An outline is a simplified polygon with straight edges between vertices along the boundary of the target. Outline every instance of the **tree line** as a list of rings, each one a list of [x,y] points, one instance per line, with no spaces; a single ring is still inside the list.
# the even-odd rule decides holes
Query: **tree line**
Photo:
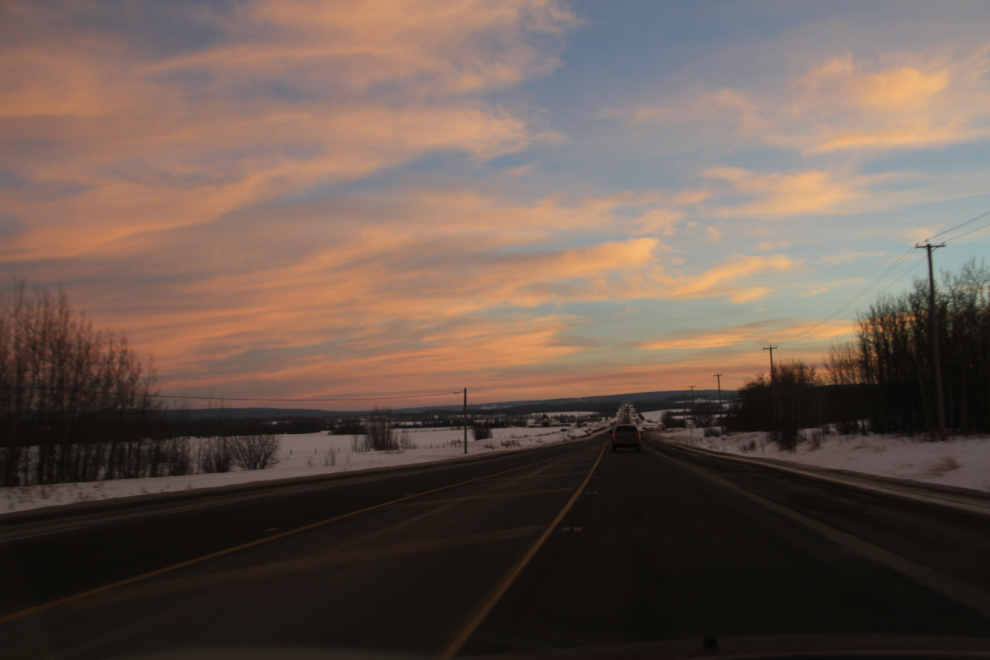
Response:
[[[46,289],[29,289],[24,282],[0,288],[0,487],[189,474],[196,472],[228,471],[234,465],[248,470],[271,465],[277,458],[278,440],[270,431],[249,428],[242,424],[207,437],[204,441],[191,442],[181,421],[164,414],[156,388],[156,377],[153,365],[138,358],[122,334],[95,330],[84,314],[73,309],[64,290],[54,294]]]
[[[49,483],[142,475],[146,470],[146,452],[136,450],[132,441],[145,435],[158,405],[152,394],[156,375],[151,364],[140,361],[120,334],[95,331],[84,315],[73,310],[64,291],[54,295],[43,288],[29,291],[24,282],[0,290],[0,439],[0,484]]]
[[[938,342],[947,429],[957,433],[990,432],[990,268],[971,260],[956,274],[945,273],[935,295],[935,331],[933,335],[928,282],[916,281],[912,290],[897,296],[882,295],[858,318],[855,340],[834,346],[824,360],[824,374],[800,362],[784,362],[774,367],[773,383],[762,373],[740,390],[728,426],[741,430],[779,431],[784,446],[796,441],[797,429],[836,423],[842,432],[865,431],[933,436],[938,423],[933,342]]]

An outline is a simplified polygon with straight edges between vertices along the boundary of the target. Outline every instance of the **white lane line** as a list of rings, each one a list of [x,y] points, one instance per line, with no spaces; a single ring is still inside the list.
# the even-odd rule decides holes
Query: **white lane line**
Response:
[[[763,506],[788,517],[822,534],[832,541],[855,553],[895,570],[923,586],[938,592],[969,607],[990,619],[990,595],[985,591],[881,547],[871,542],[794,511],[760,496],[685,461],[670,457],[647,445],[650,451],[660,457],[674,461],[698,475],[745,496]]]

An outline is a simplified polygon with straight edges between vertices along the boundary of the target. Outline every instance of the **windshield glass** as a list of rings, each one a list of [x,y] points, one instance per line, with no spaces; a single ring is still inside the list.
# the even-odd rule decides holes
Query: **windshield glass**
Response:
[[[990,217],[990,4],[966,2],[467,0],[8,0],[0,3],[0,657],[109,658],[192,651],[444,656],[548,653],[669,656],[985,651],[990,632]]]

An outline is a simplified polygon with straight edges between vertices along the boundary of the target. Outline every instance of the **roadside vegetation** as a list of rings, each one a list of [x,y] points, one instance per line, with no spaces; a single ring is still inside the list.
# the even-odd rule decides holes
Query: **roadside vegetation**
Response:
[[[859,318],[856,340],[834,346],[824,361],[824,373],[799,361],[774,364],[773,382],[763,373],[740,389],[726,424],[730,431],[764,431],[777,434],[782,448],[793,448],[798,439],[798,429],[822,427],[825,432],[833,428],[842,434],[876,432],[935,438],[937,426],[935,374],[932,341],[939,341],[946,424],[946,429],[955,434],[990,433],[990,269],[971,261],[957,274],[945,274],[936,294],[936,333],[932,334],[927,282],[916,281],[914,290],[898,296],[882,296]]]
[[[73,310],[65,293],[29,288],[21,281],[0,290],[0,483],[2,487],[191,474],[198,472],[226,472],[236,466],[243,470],[268,468],[276,459],[279,438],[269,433],[240,429],[236,436],[195,438],[175,434],[157,396],[155,371],[150,361],[140,361],[121,334],[95,330],[84,314]]]

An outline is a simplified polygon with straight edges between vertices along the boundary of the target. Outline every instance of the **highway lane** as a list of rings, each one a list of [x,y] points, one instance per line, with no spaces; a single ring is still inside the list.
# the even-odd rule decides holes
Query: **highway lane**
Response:
[[[600,455],[602,442],[585,441],[468,464],[455,464],[368,479],[333,481],[311,491],[267,494],[265,498],[152,515],[150,522],[132,517],[121,523],[103,519],[96,530],[80,529],[53,535],[34,536],[5,544],[4,584],[42,584],[47,592],[78,593],[77,588],[58,590],[55,580],[43,577],[45,566],[23,554],[43,548],[59,575],[72,575],[58,564],[59,545],[70,564],[102,567],[115,562],[132,566],[129,570],[111,569],[102,581],[88,576],[73,578],[76,585],[94,581],[102,585],[137,574],[134,567],[161,569],[170,560],[188,561],[195,551],[210,553],[218,550],[216,527],[234,529],[227,549],[245,541],[254,545],[38,611],[0,619],[0,645],[6,657],[96,657],[194,645],[307,645],[327,648],[356,647],[435,653],[491,588],[533,543],[570,499]],[[132,557],[137,544],[152,550],[156,547],[139,536],[150,529],[158,540],[168,537],[159,527],[187,537],[202,535],[205,541],[188,538],[172,542],[153,565],[143,556]],[[97,557],[73,559],[73,541],[82,538]],[[17,566],[31,565],[33,573],[20,580],[9,570]],[[269,524],[281,528],[266,538],[262,532]],[[327,517],[359,512],[321,524]],[[106,539],[97,553],[94,538]],[[300,523],[310,528],[289,534]]]
[[[693,469],[691,465],[653,451],[608,453],[600,464],[588,489],[554,536],[463,648],[465,655],[716,636],[848,634],[922,635],[990,637],[990,621],[973,610],[837,543],[820,533]]]
[[[769,501],[865,540],[990,594],[990,516],[960,507],[947,506],[934,501],[925,501],[823,480],[794,477],[782,471],[723,459],[715,455],[686,451],[675,445],[653,441],[649,444],[669,457],[693,466]],[[918,484],[921,493],[926,489]]]
[[[34,520],[35,515],[0,516],[0,616],[61,597],[253,541],[277,533],[405,497],[522,466],[574,451],[574,445],[561,445],[538,450],[505,454],[485,460],[428,465],[364,476],[358,474],[278,487],[259,483],[259,488],[227,494],[222,489],[195,491],[185,498],[149,496],[141,507],[118,508],[114,501],[100,503],[93,512],[61,518]]]
[[[6,545],[24,550],[78,538],[109,538],[102,550],[110,559],[75,561],[76,566],[103,566],[118,561],[132,566],[110,575],[135,575],[135,567],[156,566],[262,538],[265,526],[280,527],[269,541],[0,623],[0,646],[8,657],[94,658],[188,646],[313,646],[459,655],[716,636],[858,633],[990,636],[990,623],[984,616],[873,559],[699,471],[700,466],[652,451],[610,453],[600,440],[569,444],[540,452],[472,464],[439,467],[241,501],[123,521],[103,520],[95,530],[26,538]],[[132,546],[119,541],[164,526],[173,532],[188,525],[187,538],[150,560],[128,560]],[[110,579],[72,578],[73,570],[58,569],[72,588],[32,575],[31,584],[43,584],[48,593],[76,593],[80,584],[107,584]],[[443,490],[399,501],[274,539],[286,530],[446,486]],[[506,588],[498,600],[489,601],[500,585]],[[222,530],[235,530],[224,545]],[[479,617],[480,605],[493,605]],[[14,582],[4,567],[5,584]]]

